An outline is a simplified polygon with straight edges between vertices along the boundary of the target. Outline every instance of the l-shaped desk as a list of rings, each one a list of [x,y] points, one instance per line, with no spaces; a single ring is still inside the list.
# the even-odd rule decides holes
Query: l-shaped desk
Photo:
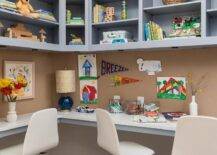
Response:
[[[165,123],[141,123],[133,122],[133,116],[122,113],[120,114],[112,114],[112,118],[114,119],[117,129],[123,131],[134,132],[148,134],[157,135],[170,136],[174,136],[177,123],[175,122],[168,121]],[[58,112],[58,119],[59,123],[71,124],[74,125],[87,126],[96,127],[96,117],[95,113],[91,114],[84,113],[80,113],[73,111],[69,112]],[[28,124],[32,114],[24,114],[26,115],[22,115],[18,116],[18,120],[17,121],[13,123],[9,123],[7,122],[3,119],[0,120],[0,138],[6,137],[12,135],[22,133],[26,131]]]

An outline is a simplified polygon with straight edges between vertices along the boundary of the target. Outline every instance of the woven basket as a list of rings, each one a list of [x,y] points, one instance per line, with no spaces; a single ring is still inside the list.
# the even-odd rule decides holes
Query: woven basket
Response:
[[[182,3],[187,1],[185,0],[162,0],[163,4],[166,5],[173,4],[177,4]]]

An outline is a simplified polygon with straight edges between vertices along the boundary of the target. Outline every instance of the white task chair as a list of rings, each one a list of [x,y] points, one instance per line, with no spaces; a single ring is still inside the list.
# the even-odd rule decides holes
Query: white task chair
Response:
[[[216,155],[217,153],[217,141],[216,143],[217,137],[217,119],[215,118],[200,116],[188,116],[181,118],[178,122],[178,123],[175,136],[173,148],[172,155]]]
[[[119,142],[118,136],[115,125],[110,115],[106,110],[100,109],[96,109],[97,125],[98,134],[97,141],[99,146],[113,155],[154,155],[154,151],[148,148],[143,146],[136,143],[130,142]]]
[[[27,131],[25,137],[24,143],[19,145],[14,146],[0,150],[0,155],[37,155],[48,150],[57,146],[59,142],[58,130],[57,117],[57,110],[53,108],[54,109],[47,109],[39,111],[33,114],[29,123]]]

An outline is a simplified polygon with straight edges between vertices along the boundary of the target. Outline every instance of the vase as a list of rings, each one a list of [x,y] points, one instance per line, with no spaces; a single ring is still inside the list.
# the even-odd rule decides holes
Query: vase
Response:
[[[190,115],[195,116],[199,115],[198,114],[198,103],[197,105],[195,96],[192,96],[192,101],[189,106],[190,114]]]
[[[16,122],[17,118],[16,107],[16,102],[10,102],[8,103],[9,107],[9,110],[7,114],[7,122]]]

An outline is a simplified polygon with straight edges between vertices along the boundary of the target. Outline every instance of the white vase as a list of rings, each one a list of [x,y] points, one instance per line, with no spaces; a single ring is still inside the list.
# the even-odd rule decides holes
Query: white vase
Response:
[[[189,106],[190,114],[190,115],[194,116],[198,116],[198,104],[196,103],[195,96],[192,96],[192,101]]]
[[[16,122],[17,118],[16,107],[16,102],[10,102],[8,103],[9,107],[9,110],[7,114],[7,122]]]

